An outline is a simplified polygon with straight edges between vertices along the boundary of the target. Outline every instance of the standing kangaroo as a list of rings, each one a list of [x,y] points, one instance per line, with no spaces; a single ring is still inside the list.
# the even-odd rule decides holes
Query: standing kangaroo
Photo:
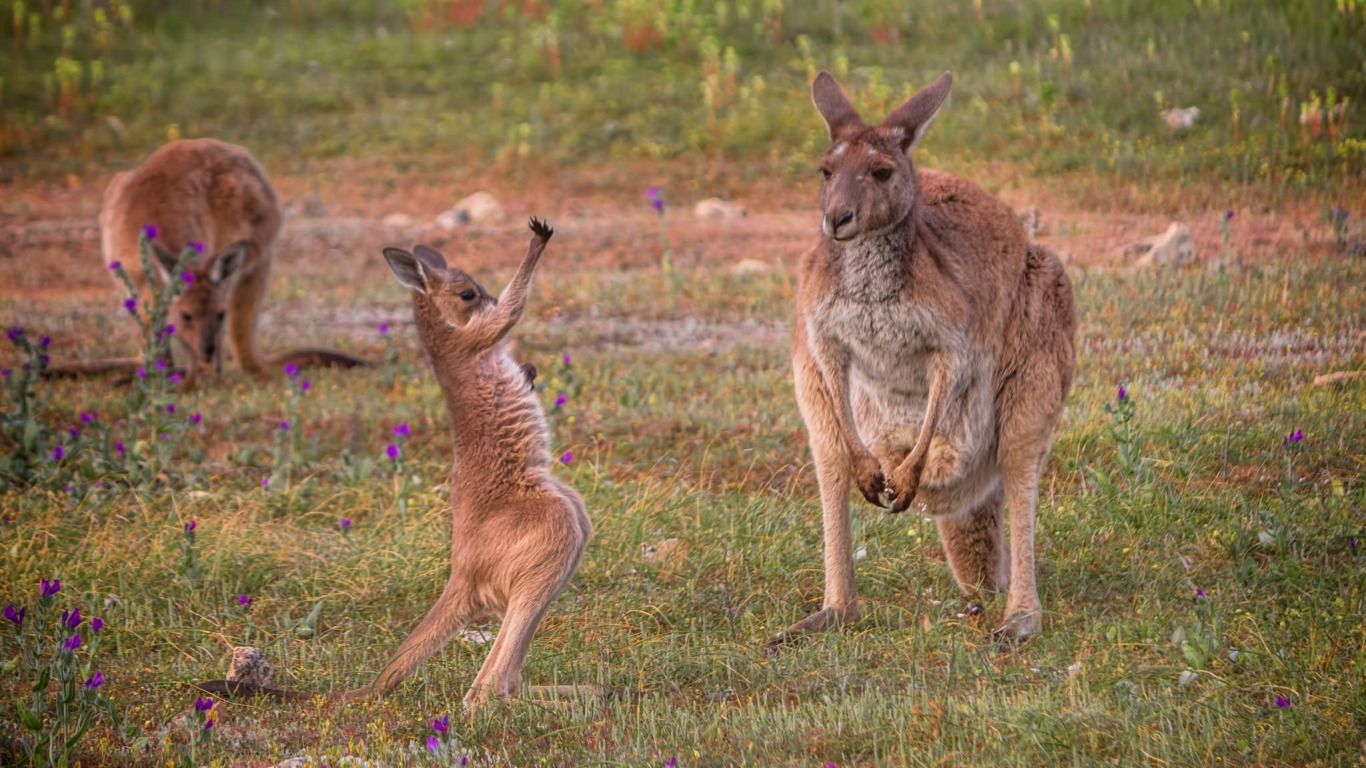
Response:
[[[160,281],[172,280],[180,251],[194,242],[201,254],[189,263],[183,292],[173,300],[167,320],[176,326],[175,336],[190,354],[185,388],[193,387],[202,368],[221,372],[224,321],[233,353],[241,368],[257,375],[286,363],[351,366],[367,364],[362,360],[330,350],[298,349],[262,360],[255,347],[255,331],[272,266],[273,246],[283,223],[277,195],[264,171],[244,148],[211,139],[176,140],[154,151],[141,166],[115,176],[106,189],[99,217],[102,253],[107,266],[118,261],[148,296],[153,288],[152,276],[143,274],[139,240],[144,225],[151,224],[159,230],[152,243],[153,261]],[[95,371],[108,367],[98,363],[70,366],[73,371]]]
[[[403,643],[372,685],[335,694],[335,699],[389,693],[464,626],[489,614],[503,614],[503,626],[463,702],[469,708],[493,695],[505,699],[520,692],[522,667],[533,635],[549,607],[576,570],[593,530],[580,495],[551,474],[548,425],[537,395],[528,385],[528,373],[513,361],[502,342],[524,312],[532,273],[554,230],[532,218],[533,239],[516,275],[497,300],[465,272],[448,268],[442,255],[421,244],[413,252],[387,247],[383,254],[400,283],[412,291],[417,329],[449,408],[455,459],[450,478],[453,507],[451,573],[440,598]],[[264,693],[286,699],[307,699],[316,695],[217,681],[200,685],[201,690],[223,693]]]
[[[822,71],[812,83],[813,100],[828,129],[830,145],[821,160],[822,238],[800,261],[792,358],[796,398],[808,431],[823,508],[825,580],[824,608],[775,637],[774,644],[798,633],[824,631],[859,618],[851,543],[849,500],[851,482],[875,506],[890,494],[892,513],[913,507],[935,519],[956,581],[971,596],[980,589],[1009,590],[1000,637],[1021,639],[1041,630],[1042,608],[1035,581],[1034,536],[1038,481],[1074,370],[1075,307],[1070,283],[1055,253],[1029,242],[1013,211],[972,183],[944,173],[914,170],[910,155],[950,91],[949,72],[899,106],[881,125],[867,126],[833,78]],[[1010,508],[1010,548],[1003,538],[1003,503]]]

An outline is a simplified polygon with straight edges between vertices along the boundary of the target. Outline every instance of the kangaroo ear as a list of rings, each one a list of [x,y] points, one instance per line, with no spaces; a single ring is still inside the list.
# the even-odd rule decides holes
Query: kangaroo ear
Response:
[[[178,262],[178,258],[155,241],[151,241],[150,245],[155,265],[160,276],[164,282],[169,282]]]
[[[411,253],[403,249],[392,247],[383,248],[383,254],[390,268],[400,284],[409,289],[427,295],[427,276],[421,262]]]
[[[950,91],[952,80],[952,74],[946,71],[930,85],[914,95],[888,116],[883,125],[902,130],[901,144],[903,151],[909,153],[916,147],[930,124],[937,115]]]
[[[864,128],[864,123],[851,102],[835,80],[828,72],[822,71],[817,76],[811,86],[813,103],[827,126],[828,136],[833,142],[837,135],[848,129]]]
[[[447,263],[443,255],[434,249],[424,244],[415,245],[413,255],[425,265],[437,269],[447,269]]]
[[[210,263],[208,270],[208,276],[211,284],[220,285],[238,271],[244,263],[249,246],[249,242],[244,239],[236,242],[214,256]]]

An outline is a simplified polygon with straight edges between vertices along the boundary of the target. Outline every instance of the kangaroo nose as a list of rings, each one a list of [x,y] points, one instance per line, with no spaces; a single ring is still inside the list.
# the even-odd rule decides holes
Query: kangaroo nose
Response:
[[[846,211],[841,215],[837,216],[833,222],[832,228],[837,231],[845,225],[850,223],[854,218],[854,213],[851,211]]]

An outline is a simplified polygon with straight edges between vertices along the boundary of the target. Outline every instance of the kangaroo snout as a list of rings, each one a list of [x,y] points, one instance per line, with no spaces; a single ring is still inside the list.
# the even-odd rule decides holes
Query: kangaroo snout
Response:
[[[856,231],[854,210],[847,210],[826,212],[822,220],[822,230],[825,235],[837,241],[849,239]]]

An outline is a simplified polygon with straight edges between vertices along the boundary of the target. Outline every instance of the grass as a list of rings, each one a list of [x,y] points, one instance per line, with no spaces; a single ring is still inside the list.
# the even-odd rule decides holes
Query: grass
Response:
[[[11,173],[51,175],[126,165],[170,138],[210,135],[250,146],[270,168],[305,159],[370,154],[446,158],[473,167],[492,162],[509,173],[529,164],[599,164],[705,158],[704,174],[741,159],[742,176],[808,176],[819,133],[812,130],[807,84],[818,68],[832,69],[872,119],[947,68],[956,71],[954,103],[935,128],[959,139],[925,157],[931,164],[968,170],[1006,161],[1040,177],[1077,172],[1134,182],[1223,180],[1274,196],[1349,189],[1366,162],[1366,125],[1357,114],[1366,95],[1366,20],[1360,3],[1252,2],[1091,0],[1083,4],[1045,0],[940,4],[871,0],[783,3],[776,0],[607,0],[493,5],[473,0],[413,0],[401,4],[299,0],[280,4],[135,1],[125,14],[87,7],[54,16],[69,3],[34,5],[29,20],[0,30],[0,43],[15,52],[0,63],[0,153],[10,156]],[[1160,110],[1194,105],[1203,113],[1192,132],[1173,136],[1157,115]],[[1346,112],[1330,124],[1326,116],[1345,101]]]
[[[1366,660],[1362,459],[1366,448],[1366,390],[1360,382],[1312,387],[1313,374],[1362,367],[1362,264],[1314,259],[1223,275],[1136,277],[1093,271],[1075,275],[1082,314],[1079,373],[1042,488],[1039,547],[1046,632],[1012,653],[998,654],[988,638],[1004,602],[993,598],[982,617],[967,617],[928,522],[856,508],[860,590],[871,610],[861,623],[771,657],[760,652],[765,638],[819,604],[821,584],[818,508],[782,343],[633,349],[569,312],[537,313],[517,332],[524,355],[542,370],[547,407],[563,391],[570,401],[553,415],[556,449],[577,457],[560,472],[584,493],[598,531],[580,571],[539,632],[525,673],[531,682],[595,682],[617,693],[601,707],[494,706],[455,721],[460,750],[502,764],[702,765],[1151,763],[1160,764],[1352,765],[1359,757],[1366,697],[1361,669]],[[207,416],[182,449],[205,457],[193,478],[144,490],[34,487],[5,495],[10,522],[0,528],[0,601],[31,605],[39,579],[61,576],[61,603],[108,621],[99,660],[113,698],[143,733],[133,745],[99,728],[88,740],[82,765],[153,764],[172,759],[185,729],[170,724],[193,700],[188,683],[218,675],[230,645],[262,645],[291,686],[321,691],[369,681],[445,580],[447,499],[439,485],[449,463],[443,404],[407,328],[395,330],[399,360],[372,372],[316,372],[297,419],[313,457],[296,464],[289,486],[261,490],[279,420],[291,414],[285,382],[259,385],[237,376],[180,404]],[[224,705],[200,764],[263,765],[298,754],[333,766],[345,754],[392,764],[433,765],[424,747],[430,717],[454,711],[485,650],[457,640],[387,702],[346,706]],[[665,276],[645,269],[594,288],[579,276],[552,272],[539,282],[534,306],[564,308],[592,302],[663,334],[662,320],[634,297],[670,292]],[[683,305],[705,322],[752,328],[785,321],[790,287],[776,274],[734,279],[750,300],[743,316],[718,302]],[[1136,406],[1143,458],[1133,477],[1119,468],[1106,405],[1122,382]],[[61,383],[46,417],[60,427],[90,408],[114,415],[122,397],[97,381]],[[384,447],[396,423],[412,424],[404,465],[412,477],[408,515],[399,512]],[[642,560],[641,545],[678,537],[683,553],[662,562]],[[197,521],[198,572],[181,569],[184,522]],[[378,300],[395,317],[406,311],[398,288],[385,285]],[[1305,435],[1287,474],[1282,438],[1299,428]],[[338,458],[348,453],[376,464],[363,478]],[[275,293],[289,295],[297,278],[286,271]],[[2,689],[17,697],[22,680],[7,674]],[[321,601],[314,626],[297,627]]]

